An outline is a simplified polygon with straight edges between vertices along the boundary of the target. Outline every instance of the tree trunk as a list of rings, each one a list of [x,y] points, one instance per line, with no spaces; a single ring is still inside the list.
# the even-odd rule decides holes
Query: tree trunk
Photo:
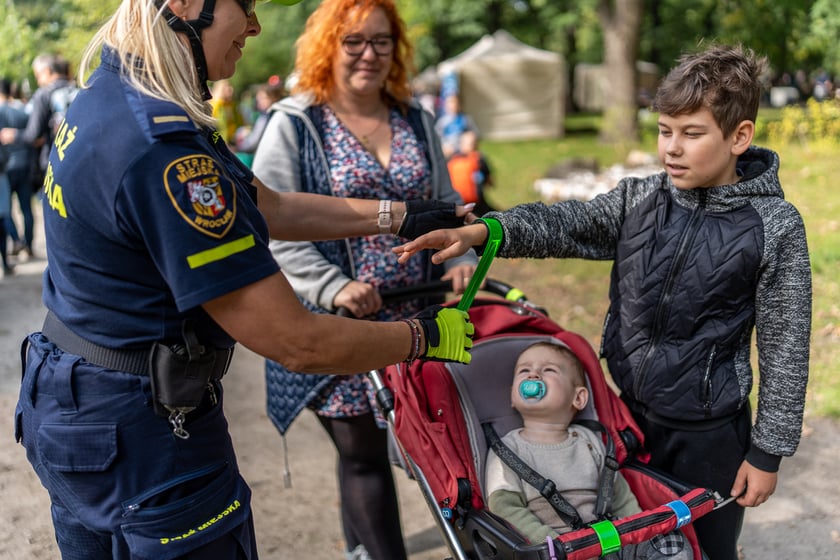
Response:
[[[637,115],[637,79],[636,63],[639,47],[639,38],[644,0],[599,0],[598,12],[604,38],[604,61],[607,78],[603,124],[600,133],[600,141],[610,144],[631,144],[639,141],[639,133]]]

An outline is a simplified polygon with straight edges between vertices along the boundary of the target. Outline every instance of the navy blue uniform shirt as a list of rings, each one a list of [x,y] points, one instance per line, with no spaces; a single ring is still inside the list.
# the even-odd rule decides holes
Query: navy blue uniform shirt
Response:
[[[195,318],[199,336],[204,342],[227,347],[235,342],[203,312],[199,305],[269,276],[279,270],[267,246],[268,228],[256,205],[252,173],[232,155],[214,131],[198,129],[186,113],[176,104],[144,96],[121,78],[119,57],[105,46],[100,67],[96,69],[67,112],[50,155],[44,192],[44,214],[48,259],[44,285],[44,304],[78,335],[104,346],[131,349],[147,348],[153,340],[178,341],[184,317]]]

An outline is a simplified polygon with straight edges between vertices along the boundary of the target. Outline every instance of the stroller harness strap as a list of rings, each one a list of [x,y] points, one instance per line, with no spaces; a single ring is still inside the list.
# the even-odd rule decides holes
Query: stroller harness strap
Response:
[[[614,498],[614,489],[615,477],[620,465],[617,460],[616,455],[615,445],[609,433],[601,423],[594,420],[581,419],[574,422],[580,425],[587,428],[596,433],[603,433],[605,440],[605,449],[604,466],[600,473],[599,486],[595,511],[600,520],[606,517],[607,511]]]
[[[503,442],[491,424],[485,422],[482,426],[488,445],[505,464],[510,468],[524,481],[535,488],[547,500],[564,522],[568,524],[573,530],[578,530],[586,526],[583,522],[578,511],[564,498],[557,492],[555,483],[541,475],[518,456]],[[577,422],[595,432],[604,432],[607,441],[604,467],[601,471],[598,494],[595,509],[596,519],[606,519],[607,509],[613,498],[615,474],[618,468],[618,463],[615,457],[615,446],[605,429],[600,423],[590,420]]]

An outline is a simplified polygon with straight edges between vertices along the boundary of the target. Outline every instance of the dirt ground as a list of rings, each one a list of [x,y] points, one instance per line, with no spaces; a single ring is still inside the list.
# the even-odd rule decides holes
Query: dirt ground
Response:
[[[339,525],[333,448],[312,414],[306,411],[290,429],[287,440],[293,487],[284,489],[282,477],[283,454],[280,437],[266,416],[262,359],[239,347],[230,373],[225,380],[227,413],[242,472],[253,490],[253,505],[261,559],[342,560],[343,544]],[[24,450],[13,440],[12,421],[20,375],[19,342],[26,333],[39,327],[44,313],[40,300],[41,273],[45,262],[37,259],[19,264],[15,276],[0,280],[0,418],[4,418],[5,437],[0,449],[0,560],[58,559],[51,527],[48,496],[26,460]],[[765,505],[748,511],[741,542],[745,560],[795,558],[840,559],[840,477],[836,474],[840,458],[839,423],[824,419],[808,419],[800,448],[794,458],[784,460],[776,493]],[[411,560],[439,560],[450,557],[417,484],[395,469],[401,505],[401,516]],[[35,246],[43,256],[43,244]]]

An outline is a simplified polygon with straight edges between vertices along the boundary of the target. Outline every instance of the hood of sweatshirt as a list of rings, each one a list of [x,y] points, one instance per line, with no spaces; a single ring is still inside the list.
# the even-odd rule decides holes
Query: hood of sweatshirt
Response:
[[[775,197],[784,199],[784,194],[778,177],[779,157],[774,151],[757,147],[751,147],[739,157],[736,166],[737,173],[740,178],[737,183],[708,188],[684,190],[677,189],[668,178],[668,186],[672,195],[680,205],[691,208],[699,204],[701,192],[705,192],[706,198],[705,202],[707,211],[716,212],[723,212],[743,206],[756,197]]]

